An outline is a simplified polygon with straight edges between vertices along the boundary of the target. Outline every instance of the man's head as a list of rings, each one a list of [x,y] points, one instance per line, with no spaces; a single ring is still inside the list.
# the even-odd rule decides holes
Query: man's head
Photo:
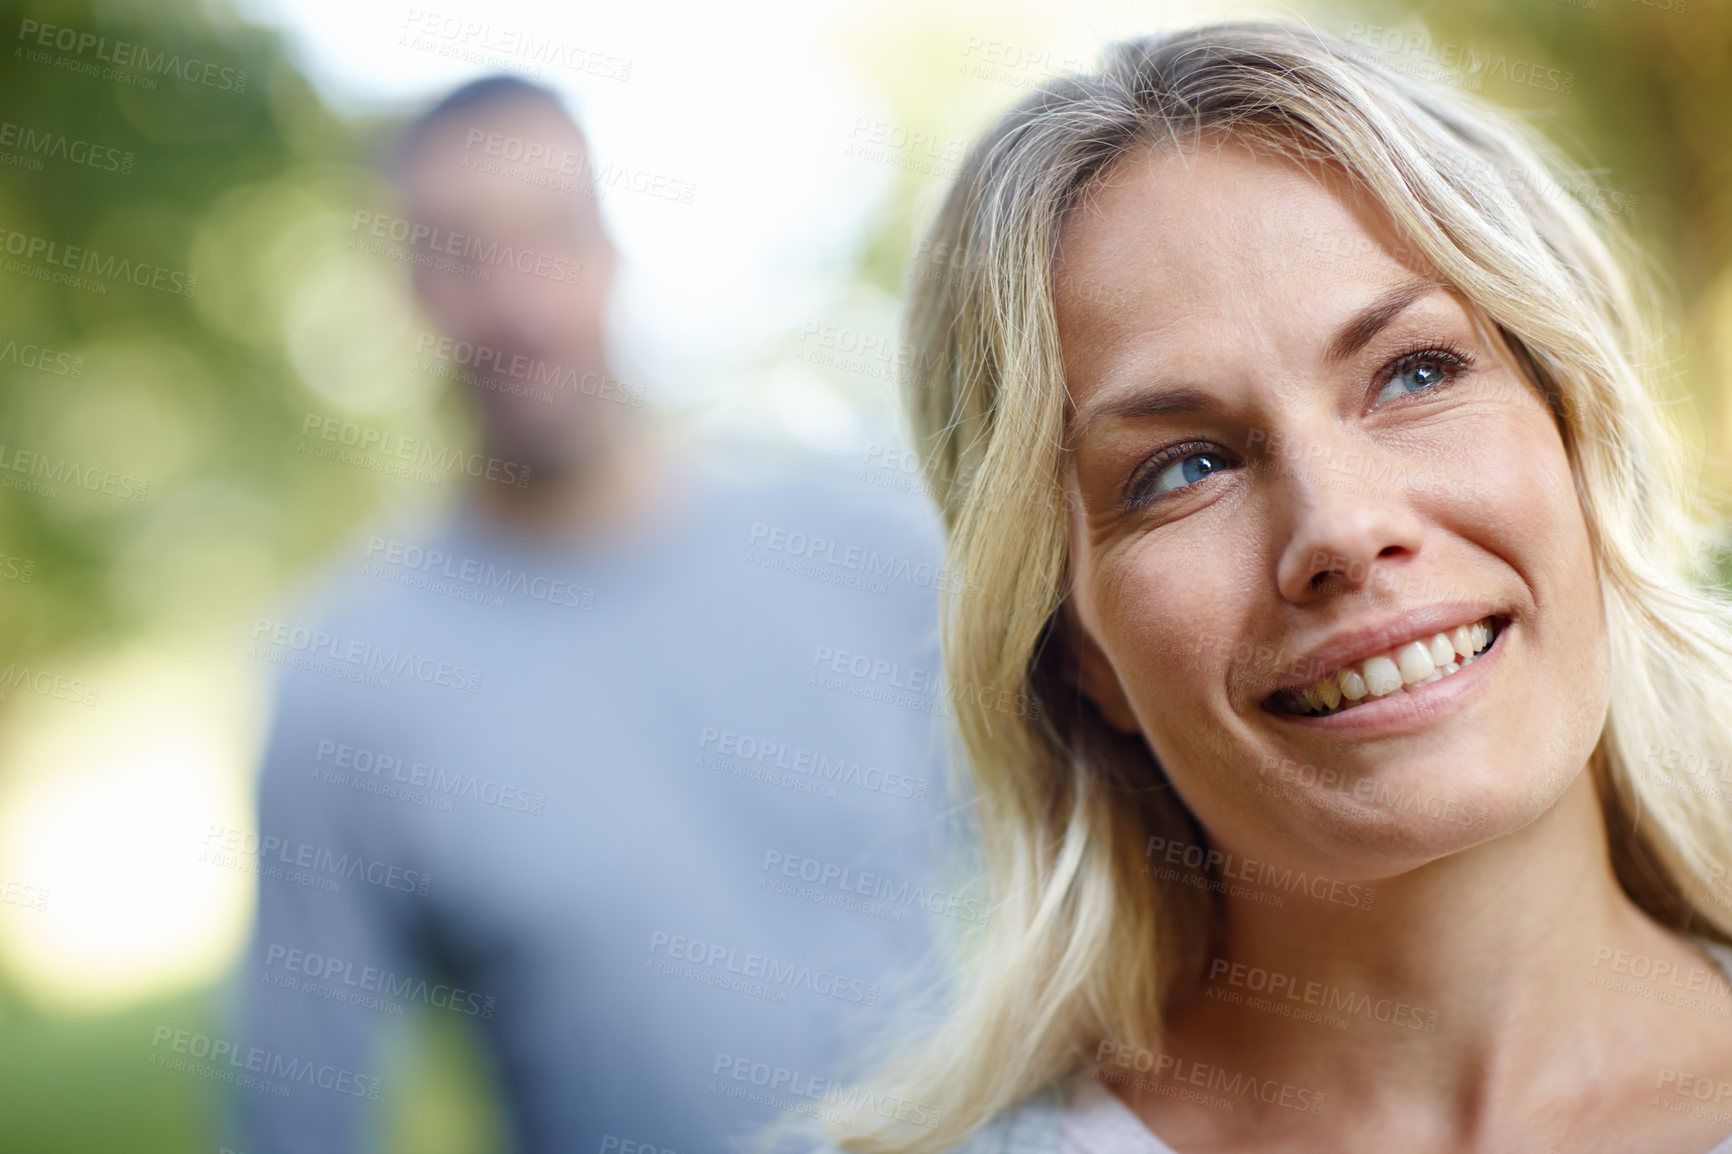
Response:
[[[415,294],[443,334],[455,340],[453,359],[468,372],[490,453],[532,468],[537,484],[582,472],[604,456],[620,417],[622,391],[608,383],[602,321],[616,258],[602,223],[585,138],[554,91],[511,77],[492,77],[461,87],[407,126],[392,154],[391,169],[411,218],[428,231],[414,249]]]

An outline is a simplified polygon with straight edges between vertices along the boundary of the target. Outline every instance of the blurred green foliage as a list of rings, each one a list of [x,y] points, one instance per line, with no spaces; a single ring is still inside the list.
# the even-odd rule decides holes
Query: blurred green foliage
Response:
[[[214,20],[205,5],[185,0],[123,6],[65,2],[0,5],[0,26],[10,44],[0,76],[0,110],[20,131],[68,142],[34,154],[16,145],[4,151],[39,161],[42,170],[0,167],[0,229],[198,278],[191,295],[85,274],[106,292],[46,283],[7,265],[0,272],[0,341],[43,346],[83,359],[78,377],[0,362],[0,428],[8,452],[40,454],[51,470],[63,462],[148,481],[142,501],[55,483],[55,498],[0,488],[0,549],[35,562],[32,579],[0,590],[0,655],[18,663],[111,643],[180,599],[224,602],[249,594],[332,532],[317,482],[285,466],[298,392],[288,364],[264,333],[235,332],[211,298],[239,292],[237,282],[270,283],[269,235],[255,236],[210,261],[194,256],[201,228],[231,196],[293,179],[298,169],[347,157],[353,146],[349,128],[325,108],[271,34],[231,20]],[[126,68],[126,76],[155,82],[155,89],[73,71],[65,62],[102,67],[121,42],[233,69],[229,88]],[[41,48],[30,22],[107,39],[80,52]],[[63,159],[76,141],[121,153],[130,172]],[[54,271],[51,252],[17,258],[10,236],[7,259]],[[236,540],[256,543],[256,552],[226,548]]]
[[[218,1151],[214,1095],[207,1085],[146,1066],[153,1028],[169,1021],[208,1031],[213,1026],[213,1007],[205,996],[189,996],[98,1017],[70,1020],[35,1015],[14,1006],[0,1015],[0,1149],[37,1154],[90,1154],[97,1151],[129,1151],[138,1154],[185,1154],[189,1151]]]
[[[370,367],[332,323],[354,300],[331,287],[343,227],[359,206],[384,208],[368,162],[374,131],[328,110],[276,35],[198,0],[64,1],[0,5],[0,312],[0,477],[11,483],[0,489],[0,664],[75,670],[80,660],[154,631],[222,628],[278,593],[286,576],[313,563],[378,504],[378,479],[365,471],[314,463],[296,452],[306,412],[342,412],[343,361]],[[116,1013],[73,1019],[39,1014],[0,984],[0,1150],[76,1154],[105,1150],[169,1154],[218,1149],[219,1088],[147,1066],[153,1027],[165,1021],[221,1032],[220,991],[194,992]],[[427,1025],[402,1060],[404,1089],[387,1107],[389,1148],[420,1151],[500,1149],[502,1142],[472,1038]],[[387,291],[402,284],[400,269],[362,267]],[[54,496],[16,485],[45,484]]]
[[[42,1015],[18,1005],[0,1007],[0,1150],[33,1154],[92,1154],[99,1151],[132,1154],[217,1154],[232,1137],[224,1134],[225,1088],[189,1075],[148,1066],[154,1030],[163,1025],[224,1037],[224,1018],[218,993],[207,990],[159,1000],[119,1012],[74,1019]],[[380,1138],[384,1150],[404,1154],[485,1154],[506,1149],[505,1122],[493,1095],[493,1077],[474,1031],[452,1015],[427,1013],[408,1022],[383,1062],[389,1071]]]

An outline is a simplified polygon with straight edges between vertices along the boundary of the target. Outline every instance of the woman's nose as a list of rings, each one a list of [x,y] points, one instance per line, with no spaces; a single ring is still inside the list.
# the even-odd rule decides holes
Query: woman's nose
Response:
[[[1278,510],[1271,522],[1287,537],[1279,546],[1277,581],[1284,600],[1302,605],[1344,590],[1362,590],[1378,578],[1380,569],[1402,564],[1417,554],[1423,538],[1423,527],[1402,485],[1364,477],[1401,477],[1399,470],[1377,468],[1383,463],[1357,443],[1350,451],[1333,445],[1334,452],[1307,455],[1297,463],[1280,462],[1272,475]],[[1366,461],[1365,469],[1345,470],[1330,463],[1339,460]]]

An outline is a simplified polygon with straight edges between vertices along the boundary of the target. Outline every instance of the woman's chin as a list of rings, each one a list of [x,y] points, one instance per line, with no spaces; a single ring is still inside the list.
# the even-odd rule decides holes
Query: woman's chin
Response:
[[[1363,881],[1396,876],[1451,854],[1466,851],[1522,830],[1558,801],[1554,791],[1548,801],[1540,783],[1503,782],[1494,789],[1420,774],[1415,784],[1373,777],[1363,778],[1348,790],[1319,788],[1285,799],[1279,812],[1265,815],[1264,825],[1283,841],[1298,841],[1295,852],[1309,859],[1326,863],[1325,870],[1342,881]]]

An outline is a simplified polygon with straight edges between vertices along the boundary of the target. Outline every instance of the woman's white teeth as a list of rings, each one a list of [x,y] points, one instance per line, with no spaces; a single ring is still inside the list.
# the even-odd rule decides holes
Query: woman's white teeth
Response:
[[[1403,644],[1385,654],[1372,657],[1355,666],[1349,666],[1311,685],[1277,694],[1277,702],[1290,712],[1321,714],[1337,712],[1367,698],[1379,698],[1409,687],[1425,685],[1457,672],[1473,662],[1495,637],[1491,618]]]
[[[1403,686],[1403,678],[1396,663],[1387,656],[1380,655],[1366,660],[1363,664],[1363,675],[1368,694],[1373,697],[1384,696]]]
[[[1418,684],[1433,673],[1436,667],[1425,644],[1416,641],[1407,643],[1396,650],[1396,662],[1401,674],[1401,684]]]

